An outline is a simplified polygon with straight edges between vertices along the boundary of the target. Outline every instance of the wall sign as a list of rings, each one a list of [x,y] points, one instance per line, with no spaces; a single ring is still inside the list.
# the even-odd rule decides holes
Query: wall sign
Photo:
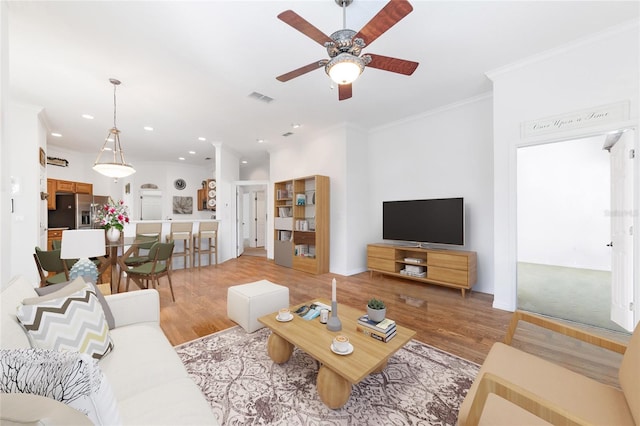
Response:
[[[623,101],[618,103],[600,106],[566,114],[544,118],[532,121],[522,123],[521,128],[521,138],[527,138],[550,133],[566,131],[579,128],[591,127],[614,122],[625,121],[629,119],[629,101]]]

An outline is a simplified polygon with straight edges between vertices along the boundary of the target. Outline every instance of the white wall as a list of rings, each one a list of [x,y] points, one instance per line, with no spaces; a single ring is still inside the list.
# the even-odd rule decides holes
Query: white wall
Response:
[[[382,242],[382,201],[396,200],[457,197],[464,197],[466,210],[466,230],[464,250],[476,251],[478,256],[478,281],[473,290],[492,294],[494,286],[493,259],[492,136],[491,122],[492,118],[491,97],[487,95],[452,105],[373,130],[370,134],[368,143],[369,173],[369,207],[361,214],[371,217],[368,223],[367,242]]]
[[[516,308],[516,175],[515,152],[518,145],[529,142],[521,139],[521,123],[623,101],[630,102],[630,121],[638,124],[639,65],[639,36],[638,23],[634,22],[541,55],[488,74],[494,83],[494,194],[495,288],[494,307],[511,310]],[[579,129],[568,133],[554,133],[546,136],[549,140],[585,136],[603,127]],[[636,294],[640,293],[640,274],[636,273]],[[640,257],[636,257],[636,265],[640,263]]]
[[[14,184],[14,192],[11,196],[13,208],[10,221],[1,225],[10,227],[9,235],[11,249],[8,268],[10,277],[21,274],[35,284],[39,281],[35,264],[33,259],[34,247],[46,242],[45,225],[41,220],[42,213],[46,208],[46,201],[40,200],[40,191],[46,192],[46,178],[44,172],[39,163],[39,148],[45,144],[46,134],[39,117],[42,108],[36,106],[13,103],[9,103],[7,126],[8,146],[8,154],[11,159],[9,166],[9,173]]]
[[[517,157],[517,217],[518,261],[542,264],[611,271],[611,249],[605,245],[611,240],[610,205],[610,157],[608,151],[603,150],[604,136],[594,137],[518,148]]]
[[[9,168],[10,160],[10,149],[7,125],[8,119],[7,109],[8,105],[9,73],[8,7],[8,2],[0,2],[0,286],[4,286],[10,279],[11,252],[11,227],[7,225],[11,217],[10,176]]]
[[[363,218],[362,208],[355,212],[348,210],[346,203],[348,192],[346,173],[348,163],[346,151],[347,126],[339,126],[330,129],[306,142],[302,141],[288,145],[286,149],[277,150],[270,153],[270,178],[271,184],[269,188],[267,206],[273,206],[273,182],[298,178],[313,175],[324,175],[330,177],[330,271],[342,275],[348,275],[350,269],[347,263],[348,253],[347,254],[348,238],[347,225],[350,216]],[[273,212],[271,207],[268,211],[268,235],[267,250],[269,258],[273,258]]]

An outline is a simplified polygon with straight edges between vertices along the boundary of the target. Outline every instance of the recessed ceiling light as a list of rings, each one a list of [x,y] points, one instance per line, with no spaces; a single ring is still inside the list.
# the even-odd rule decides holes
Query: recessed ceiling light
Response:
[[[82,114],[82,117],[89,120],[95,119],[93,118],[95,117],[89,114]]]
[[[194,151],[189,151],[189,154],[194,155],[197,153]]]
[[[257,142],[260,143],[264,143],[265,142],[264,139],[257,139]]]
[[[290,126],[295,129],[300,127],[301,125],[297,123],[294,123]]]
[[[50,132],[51,136],[56,137],[62,137],[62,134],[56,132],[52,132],[51,134]]]
[[[153,127],[147,126],[146,127],[145,125],[144,130],[148,131],[152,131],[154,130]]]
[[[202,141],[206,141],[206,138],[204,137],[198,137],[198,140]]]
[[[242,160],[241,162],[242,164],[246,164],[249,162],[246,160]]]
[[[178,159],[182,161],[186,160],[185,159],[184,157],[179,157]]]

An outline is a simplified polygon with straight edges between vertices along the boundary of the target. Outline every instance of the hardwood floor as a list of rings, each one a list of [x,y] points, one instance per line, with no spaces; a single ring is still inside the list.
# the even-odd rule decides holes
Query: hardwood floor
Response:
[[[334,274],[313,275],[278,266],[274,262],[263,257],[242,256],[216,266],[173,271],[172,278],[176,301],[172,303],[166,278],[161,279],[160,291],[161,305],[161,326],[171,343],[177,345],[236,325],[226,315],[226,294],[229,286],[265,279],[289,287],[291,304],[297,304],[319,297],[331,298],[331,278],[337,278],[337,301],[365,311],[366,301],[372,297],[382,298],[387,305],[387,315],[403,325],[416,330],[416,339],[481,365],[492,345],[503,340],[512,313],[492,308],[493,295],[471,292],[463,299],[459,291],[376,274],[371,277],[369,272],[346,277]],[[589,346],[561,336],[552,336],[531,326],[518,327],[513,345],[567,366],[602,381],[617,386],[617,371],[621,356],[592,350]],[[625,342],[627,335],[612,336]],[[569,361],[578,354],[577,360]]]

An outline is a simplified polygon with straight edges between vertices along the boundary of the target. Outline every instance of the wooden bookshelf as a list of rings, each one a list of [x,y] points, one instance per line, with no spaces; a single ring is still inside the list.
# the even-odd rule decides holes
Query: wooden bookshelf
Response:
[[[314,175],[274,183],[274,259],[276,264],[315,274],[329,273],[329,214],[329,178],[321,175]]]

